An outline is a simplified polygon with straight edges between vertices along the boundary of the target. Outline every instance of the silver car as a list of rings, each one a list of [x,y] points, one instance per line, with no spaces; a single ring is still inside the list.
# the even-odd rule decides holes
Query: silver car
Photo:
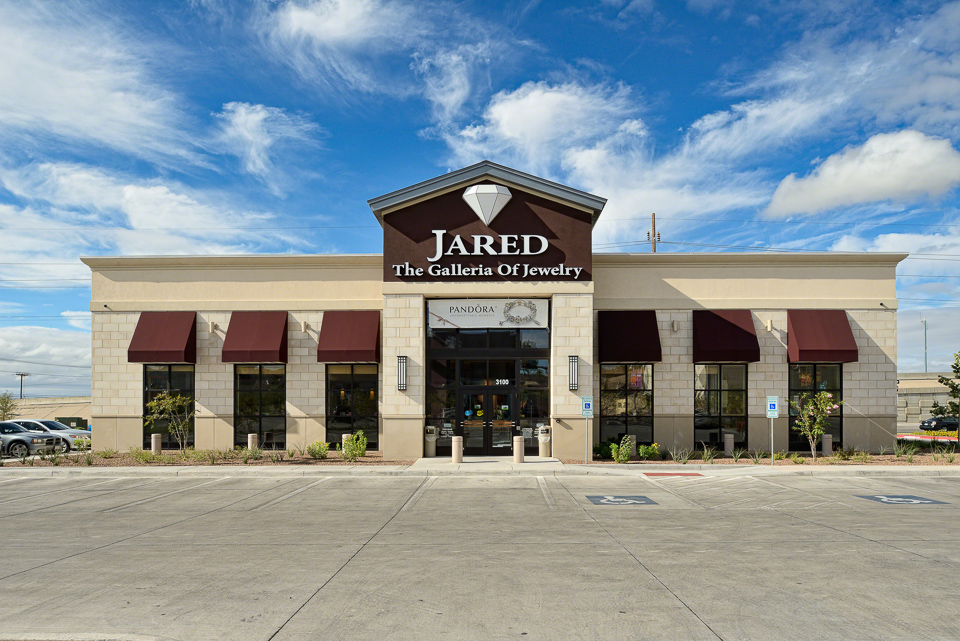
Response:
[[[84,438],[88,439],[92,437],[90,431],[75,429],[57,421],[53,420],[25,419],[14,419],[13,422],[31,431],[42,432],[62,437],[61,450],[66,453],[73,449],[73,443],[78,439]]]
[[[18,458],[36,454],[40,452],[52,452],[60,445],[61,437],[50,434],[30,431],[23,427],[12,422],[6,421],[0,423],[0,446],[2,446],[2,453]]]

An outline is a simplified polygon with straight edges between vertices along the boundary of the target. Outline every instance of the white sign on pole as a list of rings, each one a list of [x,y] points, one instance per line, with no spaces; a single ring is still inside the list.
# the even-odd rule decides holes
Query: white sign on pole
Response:
[[[594,418],[593,401],[593,396],[582,396],[582,416],[586,418]]]
[[[774,419],[779,418],[779,396],[766,396],[767,403],[766,408],[767,406],[766,414],[767,418]]]

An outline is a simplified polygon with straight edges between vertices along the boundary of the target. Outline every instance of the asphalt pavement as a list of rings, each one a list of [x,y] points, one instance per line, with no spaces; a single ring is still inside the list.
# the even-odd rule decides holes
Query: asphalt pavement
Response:
[[[462,474],[425,470],[344,472],[321,468],[308,475],[236,468],[195,468],[193,475],[128,468],[53,475],[0,469],[0,640],[117,640],[494,639],[960,639],[960,581],[960,469],[839,472],[725,466],[634,468],[629,474],[591,465],[585,472],[543,461],[543,467],[510,472],[508,463]]]

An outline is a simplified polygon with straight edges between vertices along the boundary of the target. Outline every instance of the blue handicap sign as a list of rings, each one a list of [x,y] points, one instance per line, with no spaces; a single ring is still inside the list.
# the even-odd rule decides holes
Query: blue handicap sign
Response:
[[[657,503],[646,496],[638,495],[619,496],[611,495],[587,495],[586,498],[590,500],[594,505],[617,506],[622,505],[657,505]]]
[[[932,504],[947,504],[947,503],[912,495],[858,495],[858,497],[877,502],[890,505],[909,505]]]

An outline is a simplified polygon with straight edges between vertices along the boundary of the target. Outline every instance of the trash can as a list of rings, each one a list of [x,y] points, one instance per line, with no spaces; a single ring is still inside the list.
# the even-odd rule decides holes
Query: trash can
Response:
[[[540,457],[550,457],[551,453],[550,436],[550,428],[545,426],[539,426],[538,431],[539,451],[538,453]]]
[[[436,457],[436,443],[438,438],[437,433],[437,428],[433,426],[425,426],[425,449],[424,456],[428,458]]]

